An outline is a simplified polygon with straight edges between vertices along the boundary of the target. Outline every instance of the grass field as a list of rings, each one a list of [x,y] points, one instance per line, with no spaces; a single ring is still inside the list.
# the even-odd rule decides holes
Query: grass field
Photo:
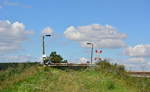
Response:
[[[120,73],[101,71],[100,70],[95,68],[91,68],[79,70],[71,70],[69,69],[63,70],[36,65],[29,67],[25,68],[21,68],[21,67],[13,69],[13,68],[2,71],[0,71],[0,92],[150,92],[150,79],[146,78],[137,78],[129,77],[125,72],[121,73]]]

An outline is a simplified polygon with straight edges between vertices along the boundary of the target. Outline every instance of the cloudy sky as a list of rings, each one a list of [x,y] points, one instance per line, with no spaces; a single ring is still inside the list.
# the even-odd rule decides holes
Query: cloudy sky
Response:
[[[150,30],[150,0],[43,0],[0,0],[0,62],[15,62],[36,61],[40,61],[42,51],[41,34],[52,34],[52,37],[46,39],[46,54],[49,55],[51,51],[56,51],[63,56],[63,57],[71,62],[77,63],[81,62],[83,63],[90,60],[90,47],[92,46],[86,44],[87,42],[91,42],[94,44],[94,58],[97,57],[95,50],[102,50],[103,52],[100,56],[107,59],[113,63],[124,64],[128,70],[145,70],[150,71],[150,36],[149,38]]]

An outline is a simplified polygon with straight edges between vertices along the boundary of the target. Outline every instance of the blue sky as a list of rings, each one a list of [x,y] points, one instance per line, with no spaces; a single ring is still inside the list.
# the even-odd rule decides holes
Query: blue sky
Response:
[[[77,27],[86,26],[96,24],[103,26],[110,25],[119,32],[128,36],[122,41],[127,44],[127,47],[115,48],[116,49],[110,48],[102,48],[103,52],[102,57],[105,58],[110,58],[114,60],[113,62],[129,64],[133,61],[137,58],[144,59],[144,64],[150,64],[149,52],[143,54],[139,54],[137,55],[133,53],[139,53],[132,50],[124,55],[123,53],[124,49],[131,47],[133,48],[139,45],[143,45],[139,48],[145,47],[149,51],[149,47],[150,21],[150,0],[43,0],[0,0],[0,21],[5,21],[7,20],[13,23],[17,22],[22,23],[25,27],[25,31],[30,29],[33,33],[28,36],[28,39],[18,44],[21,45],[21,49],[8,52],[10,56],[15,57],[17,62],[17,56],[21,56],[25,58],[29,58],[30,60],[34,60],[30,57],[36,57],[36,58],[41,56],[41,38],[40,40],[41,33],[44,28],[49,27],[53,29],[53,36],[50,38],[46,38],[47,55],[52,51],[56,51],[64,57],[70,61],[77,61],[81,58],[89,58],[90,49],[82,47],[81,48],[80,41],[72,40],[64,35],[64,32],[72,25],[78,32]],[[6,61],[10,60],[4,60],[6,56],[1,50],[4,58],[0,58],[0,62]],[[140,64],[137,59],[136,65]],[[130,60],[128,61],[129,58],[135,58]],[[137,69],[141,69],[140,65]]]

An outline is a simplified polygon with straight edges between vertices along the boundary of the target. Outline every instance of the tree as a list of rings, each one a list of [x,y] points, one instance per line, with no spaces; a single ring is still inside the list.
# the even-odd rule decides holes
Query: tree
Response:
[[[62,63],[67,63],[68,61],[67,60],[63,60]]]
[[[49,57],[51,62],[54,63],[60,63],[64,60],[63,59],[60,55],[55,52],[51,52],[50,57]]]
[[[50,56],[45,58],[44,60],[44,64],[49,63],[67,63],[68,61],[67,60],[63,60],[62,56],[58,54],[54,51],[55,52],[51,52]]]

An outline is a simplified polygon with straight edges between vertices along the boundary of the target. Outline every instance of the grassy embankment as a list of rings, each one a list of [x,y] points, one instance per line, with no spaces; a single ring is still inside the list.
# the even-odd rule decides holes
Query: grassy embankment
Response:
[[[135,78],[129,77],[123,69],[122,67],[116,65],[102,64],[100,65],[99,65],[95,68],[90,68],[82,70],[74,71],[76,70],[63,70],[46,67],[36,65],[28,67],[22,67],[21,65],[15,68],[10,68],[6,70],[2,71],[0,71],[0,92],[150,92],[150,79],[146,78]]]

